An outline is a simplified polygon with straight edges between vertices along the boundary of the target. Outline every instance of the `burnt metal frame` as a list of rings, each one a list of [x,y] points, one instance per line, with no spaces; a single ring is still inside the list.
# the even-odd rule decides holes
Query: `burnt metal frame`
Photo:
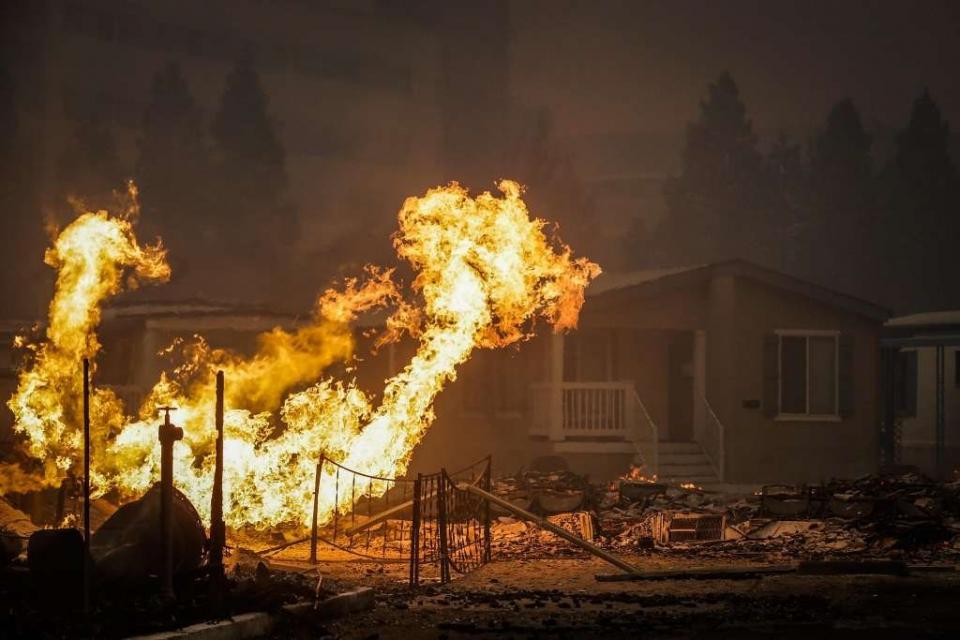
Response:
[[[310,562],[317,563],[317,545],[320,540],[346,551],[372,559],[370,555],[351,550],[354,538],[365,533],[367,551],[370,546],[370,526],[356,524],[357,497],[356,476],[367,479],[366,491],[361,487],[360,497],[365,500],[366,516],[375,520],[382,516],[405,510],[408,506],[411,510],[409,558],[409,584],[416,587],[421,581],[421,569],[425,564],[438,567],[440,580],[443,584],[451,579],[451,570],[462,575],[491,560],[491,518],[489,501],[480,500],[457,485],[464,480],[490,491],[492,460],[489,456],[451,475],[444,470],[428,475],[420,474],[413,480],[372,476],[345,467],[321,455],[316,466],[310,541]],[[318,503],[324,463],[332,464],[335,487],[332,541],[321,538],[318,533]],[[350,473],[350,528],[341,528],[340,472]],[[373,482],[384,483],[387,488],[383,495],[386,509],[376,515],[372,513]],[[384,537],[380,561],[386,561],[389,524],[384,519]],[[401,486],[401,503],[390,506],[390,490]],[[337,535],[348,537],[351,541],[344,546],[336,544]],[[405,538],[405,523],[401,522],[398,536],[401,543]]]

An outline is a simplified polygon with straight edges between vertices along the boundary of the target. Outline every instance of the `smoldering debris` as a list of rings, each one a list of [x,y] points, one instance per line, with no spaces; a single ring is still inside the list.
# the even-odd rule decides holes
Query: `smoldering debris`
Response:
[[[566,472],[535,475],[536,491],[583,492],[581,511],[550,515],[548,519],[576,534],[584,535],[584,522],[591,522],[596,544],[619,553],[651,553],[711,558],[752,559],[777,563],[837,557],[879,558],[902,557],[916,563],[946,563],[960,560],[960,482],[937,482],[916,473],[891,476],[872,475],[848,481],[837,480],[818,486],[767,486],[754,493],[738,493],[625,479],[611,485],[583,488],[587,480]],[[556,536],[502,515],[493,524],[494,550],[508,557],[579,557],[581,552]],[[534,493],[515,477],[494,485],[503,495],[516,496],[526,489],[526,500]]]

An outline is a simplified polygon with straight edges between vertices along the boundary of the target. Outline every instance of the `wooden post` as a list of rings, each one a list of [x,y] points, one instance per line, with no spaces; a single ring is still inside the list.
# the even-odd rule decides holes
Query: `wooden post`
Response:
[[[83,563],[83,611],[89,614],[91,601],[91,578],[92,568],[90,564],[90,439],[90,375],[89,358],[83,358],[83,438],[84,460],[83,493],[83,528],[84,532]]]
[[[315,482],[313,502],[311,532],[310,561],[313,565],[317,563],[318,518],[318,501],[321,475],[324,457],[325,456],[321,455],[316,467]]]
[[[935,460],[936,478],[941,479],[946,479],[945,452],[945,438],[944,377],[944,366],[945,350],[943,344],[938,344],[935,348],[936,363],[935,378]]]

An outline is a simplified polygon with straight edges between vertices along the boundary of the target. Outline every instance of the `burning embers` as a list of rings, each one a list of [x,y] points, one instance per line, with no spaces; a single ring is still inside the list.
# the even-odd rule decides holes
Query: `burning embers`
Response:
[[[293,332],[276,329],[260,336],[258,351],[249,359],[209,346],[201,338],[175,345],[183,364],[162,376],[134,417],[110,389],[95,388],[90,401],[93,431],[92,480],[96,495],[112,491],[130,497],[144,494],[159,476],[159,450],[156,444],[157,408],[172,405],[171,420],[184,428],[184,438],[174,446],[177,487],[206,512],[214,475],[214,375],[221,368],[227,379],[224,487],[225,519],[231,525],[306,524],[310,518],[315,466],[321,452],[349,467],[376,476],[401,476],[416,445],[433,420],[433,400],[475,349],[503,347],[531,337],[538,319],[560,330],[575,326],[587,283],[599,273],[597,265],[583,258],[574,259],[567,245],[552,246],[543,232],[544,222],[530,217],[516,182],[501,182],[502,198],[486,193],[473,198],[457,184],[428,191],[423,197],[408,197],[401,210],[394,242],[398,255],[409,263],[417,276],[405,290],[390,271],[369,266],[362,280],[350,280],[339,290],[328,290],[319,296],[311,321]],[[44,338],[33,341],[20,339],[30,356],[10,405],[23,438],[23,452],[36,462],[28,468],[0,467],[0,488],[54,485],[81,460],[79,363],[84,356],[94,360],[100,348],[96,334],[102,304],[124,289],[166,280],[171,275],[161,245],[141,247],[133,234],[133,207],[121,217],[101,212],[83,214],[60,233],[45,260],[59,271]],[[392,308],[380,344],[409,335],[419,343],[414,357],[385,386],[379,407],[351,380],[320,379],[324,367],[352,356],[353,340],[347,324],[361,312],[378,307]],[[330,516],[334,507],[333,482],[323,482],[319,508],[322,521]]]

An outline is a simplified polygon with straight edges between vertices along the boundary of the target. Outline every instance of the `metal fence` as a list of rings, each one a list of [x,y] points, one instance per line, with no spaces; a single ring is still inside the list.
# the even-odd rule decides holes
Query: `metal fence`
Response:
[[[488,457],[452,474],[444,470],[431,474],[420,474],[414,479],[379,477],[356,471],[328,459],[322,459],[318,465],[315,487],[315,519],[311,534],[311,561],[317,562],[317,546],[321,543],[362,558],[383,562],[409,562],[409,582],[412,587],[424,581],[449,582],[452,573],[465,574],[485,564],[490,558],[490,510],[488,502],[457,486],[467,483],[489,490],[491,458]],[[321,528],[316,524],[316,503],[321,495],[333,497],[333,517]]]
[[[489,503],[464,490],[457,485],[472,484],[490,490],[490,461],[488,457],[460,471],[450,474],[443,469],[438,474],[418,475],[415,485],[413,515],[413,540],[410,562],[410,585],[415,586],[425,579],[433,579],[445,583],[451,579],[451,571],[457,574],[465,574],[485,564],[490,558],[490,512]]]

